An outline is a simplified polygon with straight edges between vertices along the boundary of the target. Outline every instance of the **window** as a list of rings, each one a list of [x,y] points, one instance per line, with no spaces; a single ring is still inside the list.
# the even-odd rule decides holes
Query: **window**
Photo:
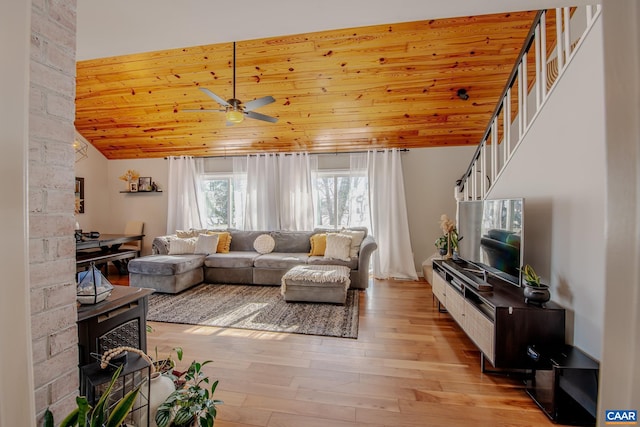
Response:
[[[315,216],[316,225],[325,228],[339,228],[353,226],[362,226],[369,227],[369,211],[367,178],[365,174],[354,176],[348,171],[325,170],[317,173],[314,180]]]
[[[233,197],[230,196],[233,194],[233,177],[229,174],[208,174],[203,177],[201,186],[204,196],[206,217],[204,227],[212,229],[223,229],[231,227],[234,209]]]

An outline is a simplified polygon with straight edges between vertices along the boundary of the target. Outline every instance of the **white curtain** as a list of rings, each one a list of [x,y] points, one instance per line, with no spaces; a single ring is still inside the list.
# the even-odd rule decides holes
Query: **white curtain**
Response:
[[[313,230],[314,226],[314,214],[312,172],[317,170],[317,157],[311,156],[307,153],[278,156],[279,162],[280,202],[280,224],[282,230],[298,231]]]
[[[278,154],[267,154],[253,155],[234,159],[234,199],[236,215],[234,222],[238,228],[249,230],[312,230],[314,225],[311,171],[317,169],[317,159],[304,153],[290,155]]]
[[[397,149],[381,151],[368,151],[367,156],[367,163],[372,231],[378,243],[378,249],[373,254],[374,277],[384,279],[392,278],[417,280],[410,238],[402,169],[401,154]]]
[[[243,230],[280,230],[279,206],[280,194],[278,176],[278,161],[276,155],[265,154],[246,156],[246,178],[244,222]]]
[[[203,159],[189,156],[183,156],[181,157],[171,157],[168,159],[169,165],[169,177],[167,189],[168,198],[167,229],[168,234],[175,233],[176,230],[183,230],[191,228],[203,228],[204,208],[205,208],[200,189],[200,178],[203,172]]]

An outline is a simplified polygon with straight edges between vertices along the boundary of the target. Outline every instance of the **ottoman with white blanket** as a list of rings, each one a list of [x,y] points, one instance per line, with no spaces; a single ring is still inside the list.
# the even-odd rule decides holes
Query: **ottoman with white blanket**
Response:
[[[344,305],[346,301],[347,291],[350,285],[350,271],[349,267],[334,265],[301,265],[291,268],[282,278],[281,293],[286,301],[313,302],[319,302],[340,304]]]

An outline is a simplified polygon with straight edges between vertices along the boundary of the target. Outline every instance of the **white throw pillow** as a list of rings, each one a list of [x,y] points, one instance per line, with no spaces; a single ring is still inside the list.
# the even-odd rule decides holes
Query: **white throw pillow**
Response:
[[[333,233],[329,233],[327,236],[326,245],[326,249],[324,254],[324,258],[332,259],[336,259],[344,261],[350,261],[350,257],[349,257],[352,238],[351,236],[344,234]]]
[[[345,230],[340,231],[339,235],[340,234],[350,235],[352,239],[350,249],[350,257],[352,258],[358,256],[360,247],[363,240],[365,236],[365,231],[359,230]]]
[[[217,234],[210,235],[206,234],[199,234],[197,238],[194,253],[199,254],[203,254],[207,255],[211,254],[216,253],[216,251],[219,239],[219,235]]]
[[[262,234],[255,239],[253,246],[256,251],[261,254],[266,254],[272,252],[275,247],[275,241],[272,236],[266,234]]]
[[[169,245],[169,255],[188,254],[193,254],[195,250],[197,238],[191,237],[193,238],[174,238],[170,240]]]

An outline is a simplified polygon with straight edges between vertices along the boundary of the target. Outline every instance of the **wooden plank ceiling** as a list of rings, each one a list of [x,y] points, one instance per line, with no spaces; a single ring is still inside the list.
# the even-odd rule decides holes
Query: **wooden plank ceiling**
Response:
[[[224,112],[185,112],[186,109],[218,109],[218,104],[197,88],[207,88],[225,99],[233,98],[233,43],[199,46],[83,61],[77,63],[76,129],[109,159],[151,158],[175,155],[212,156],[272,152],[307,151],[317,153],[357,151],[375,148],[409,148],[477,144],[481,138],[532,23],[536,12],[519,12],[354,28],[237,42],[236,97],[244,102],[269,95],[277,99],[274,103],[258,108],[256,112],[279,118],[276,124],[248,118],[236,125],[227,127]],[[469,97],[466,101],[457,96],[458,89],[465,89]]]

